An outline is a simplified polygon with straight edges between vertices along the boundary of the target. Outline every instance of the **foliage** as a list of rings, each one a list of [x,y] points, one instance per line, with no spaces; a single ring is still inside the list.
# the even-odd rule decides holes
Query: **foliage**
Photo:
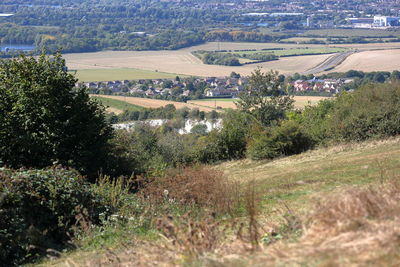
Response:
[[[239,100],[236,104],[239,110],[252,115],[260,123],[267,126],[279,120],[284,118],[285,111],[292,109],[294,100],[289,96],[283,96],[281,90],[282,82],[277,72],[271,71],[272,72],[263,73],[259,67],[253,72],[249,78],[249,84],[245,92],[239,93]]]
[[[332,138],[336,140],[359,141],[371,138],[390,136],[396,135],[400,133],[400,105],[400,83],[394,83],[392,84],[382,84],[384,85],[374,84],[368,85],[361,88],[352,94],[344,94],[338,98],[333,114],[329,119],[329,131]]]
[[[273,127],[268,130],[260,132],[257,136],[254,136],[252,141],[249,143],[248,154],[251,158],[256,160],[267,159],[271,159],[282,156],[285,156],[302,153],[312,147],[312,141],[308,135],[303,131],[298,123],[289,120],[287,121],[283,121],[280,126]]]
[[[204,163],[209,163],[229,159],[237,159],[241,158],[245,155],[247,138],[250,126],[254,121],[248,114],[231,110],[226,113],[224,117],[221,129],[212,131],[209,135],[199,138],[198,143],[197,141],[196,156],[197,160]]]
[[[112,130],[106,123],[104,119],[104,109],[95,102],[91,101],[84,88],[74,89],[76,79],[66,71],[65,63],[59,54],[52,57],[42,55],[38,58],[22,56],[18,58],[0,62],[0,162],[4,165],[15,168],[24,167],[43,167],[50,166],[55,162],[64,166],[72,166],[84,174],[94,177],[105,162],[108,148],[107,143],[112,134]]]
[[[79,228],[83,231],[90,231],[90,224],[99,222],[99,214],[107,215],[109,208],[102,197],[93,193],[90,187],[76,171],[55,168],[44,170],[25,170],[15,171],[4,169],[0,170],[0,190],[1,194],[0,205],[0,261],[4,266],[17,265],[33,259],[40,255],[46,254],[48,248],[60,250],[74,233],[74,228]]]

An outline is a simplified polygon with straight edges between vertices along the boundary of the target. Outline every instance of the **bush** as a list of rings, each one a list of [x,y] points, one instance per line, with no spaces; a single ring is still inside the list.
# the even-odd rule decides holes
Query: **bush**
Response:
[[[45,254],[48,248],[60,250],[74,233],[74,228],[79,227],[84,230],[90,230],[91,223],[97,223],[99,214],[106,212],[108,208],[102,198],[94,195],[91,188],[77,172],[72,170],[58,169],[15,171],[2,169],[0,173],[0,192],[2,192],[0,202],[0,262],[6,266],[17,265],[34,259],[40,255]]]
[[[0,62],[0,164],[14,168],[26,167],[41,168],[51,166],[56,162],[65,166],[71,167],[92,178],[97,177],[98,172],[107,160],[108,146],[108,141],[112,136],[112,129],[105,121],[104,108],[90,99],[85,88],[75,88],[76,78],[68,72],[63,59],[58,55],[51,57],[42,54],[39,58],[23,56],[10,60]]]
[[[312,147],[312,141],[303,131],[298,123],[294,121],[284,121],[281,125],[269,129],[269,132],[266,131],[262,132],[251,141],[248,148],[248,153],[251,158],[256,160],[267,159],[272,159],[278,157],[302,153]]]
[[[253,121],[251,115],[241,112],[232,110],[226,113],[222,125],[222,129],[211,131],[208,136],[200,138],[197,147],[197,159],[203,163],[209,163],[227,159],[238,159],[245,156],[248,133]]]
[[[378,138],[400,134],[400,83],[393,83],[391,84],[372,84],[362,87],[354,93],[341,95],[337,100],[333,111],[328,120],[328,131],[332,139],[339,141],[358,141],[365,140],[369,138]]]

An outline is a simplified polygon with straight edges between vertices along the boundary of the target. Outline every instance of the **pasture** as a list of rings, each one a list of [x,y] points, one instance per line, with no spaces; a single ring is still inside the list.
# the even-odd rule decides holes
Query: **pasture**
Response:
[[[177,74],[146,70],[129,68],[114,68],[112,69],[82,69],[76,71],[76,77],[82,82],[97,82],[101,81],[124,80],[128,80],[151,79],[163,79],[176,78]]]
[[[326,37],[356,37],[373,38],[380,37],[378,38],[391,37],[400,37],[400,31],[396,30],[391,30],[371,29],[318,29],[314,30],[309,30],[305,32],[302,34],[303,36]]]
[[[247,51],[229,52],[231,53],[240,56],[244,55],[259,54],[270,54],[282,57],[291,56],[315,55],[327,54],[343,52],[347,51],[349,49],[337,47],[314,47],[310,48],[306,47],[301,47],[303,48],[291,48],[280,50],[266,50]]]
[[[131,111],[140,111],[144,109],[143,107],[129,103],[126,101],[119,100],[105,97],[106,96],[91,95],[90,97],[95,100],[99,102],[104,106],[106,107],[107,112],[112,112],[116,114],[119,114],[126,110]]]

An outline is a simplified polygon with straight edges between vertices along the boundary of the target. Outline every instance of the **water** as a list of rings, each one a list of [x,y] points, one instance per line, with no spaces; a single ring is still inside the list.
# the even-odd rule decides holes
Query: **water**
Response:
[[[27,45],[9,44],[2,44],[4,45],[0,45],[0,50],[1,52],[5,52],[7,49],[10,50],[26,51],[30,51],[34,50],[35,46],[33,45]]]

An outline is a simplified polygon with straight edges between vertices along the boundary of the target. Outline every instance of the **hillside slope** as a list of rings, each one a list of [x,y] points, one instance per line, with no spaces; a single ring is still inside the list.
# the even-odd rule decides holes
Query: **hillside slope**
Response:
[[[53,261],[46,262],[43,266],[175,266],[189,263],[202,266],[270,266],[286,264],[297,266],[311,265],[316,266],[327,265],[344,266],[350,264],[354,266],[383,263],[386,267],[400,262],[398,251],[400,240],[399,214],[400,208],[400,186],[398,182],[400,170],[400,137],[362,143],[338,145],[333,147],[319,149],[294,156],[271,161],[258,162],[247,160],[227,162],[211,167],[222,171],[230,178],[244,184],[251,181],[261,200],[261,209],[257,219],[261,240],[258,252],[250,251],[250,245],[238,239],[232,232],[222,237],[224,241],[213,251],[195,258],[189,258],[180,250],[168,249],[172,243],[164,238],[144,238],[129,236],[112,248],[105,247],[96,251],[77,251]],[[246,221],[246,216],[238,218]]]

